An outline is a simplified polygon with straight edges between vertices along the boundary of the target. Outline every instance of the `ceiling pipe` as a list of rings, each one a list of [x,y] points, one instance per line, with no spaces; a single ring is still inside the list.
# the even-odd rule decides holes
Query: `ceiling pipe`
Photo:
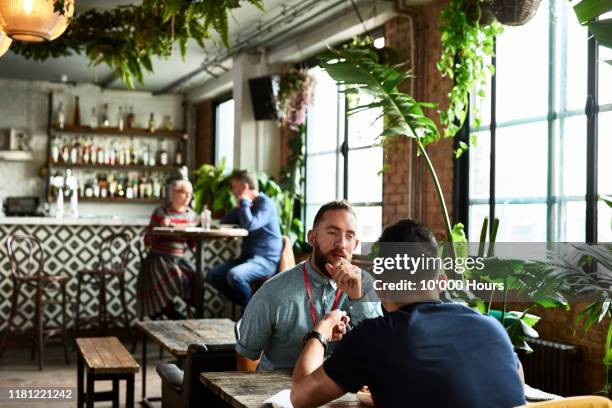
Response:
[[[297,5],[293,10],[284,6],[280,13],[267,22],[260,24],[246,36],[246,38],[238,41],[229,48],[233,51],[226,50],[206,61],[197,69],[187,74],[159,90],[154,92],[153,95],[158,95],[168,93],[197,76],[203,73],[212,66],[220,65],[225,60],[250,48],[257,48],[265,43],[268,37],[272,36],[276,29],[292,22],[310,9],[322,3],[320,0],[312,0]],[[339,5],[345,3],[345,0],[337,0],[331,7],[327,7],[327,10],[335,8]],[[283,35],[296,27],[291,27],[282,31]],[[254,40],[263,36],[264,37],[255,43]],[[287,17],[288,13],[291,16]]]

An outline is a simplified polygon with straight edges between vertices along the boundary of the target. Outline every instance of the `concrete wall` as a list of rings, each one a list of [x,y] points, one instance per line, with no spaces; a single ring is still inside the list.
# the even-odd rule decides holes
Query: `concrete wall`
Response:
[[[44,178],[39,175],[43,166],[46,162],[49,94],[54,93],[54,110],[58,108],[59,100],[63,102],[66,115],[66,123],[72,124],[74,96],[78,95],[80,99],[81,123],[85,125],[89,123],[91,108],[95,106],[98,112],[104,103],[108,103],[111,125],[115,126],[119,106],[133,106],[139,127],[146,127],[151,111],[155,114],[156,122],[160,125],[164,115],[171,115],[175,128],[180,129],[185,128],[183,117],[182,99],[180,95],[153,96],[149,93],[107,90],[91,85],[80,85],[76,86],[39,82],[8,80],[0,79],[0,129],[15,128],[25,129],[32,135],[31,144],[34,160],[21,162],[0,160],[0,197],[15,196],[36,196],[44,200]],[[80,213],[84,215],[110,215],[120,213],[127,215],[149,215],[154,205],[131,204],[80,203]]]

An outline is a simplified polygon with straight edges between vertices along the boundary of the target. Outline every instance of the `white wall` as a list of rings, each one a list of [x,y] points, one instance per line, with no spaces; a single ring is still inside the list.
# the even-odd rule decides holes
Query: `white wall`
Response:
[[[13,128],[25,128],[32,134],[33,161],[24,162],[0,161],[0,197],[13,196],[37,196],[43,201],[45,180],[39,174],[40,169],[46,162],[48,114],[48,94],[54,92],[54,111],[61,100],[64,104],[67,124],[72,124],[74,95],[80,96],[81,123],[86,126],[89,122],[91,109],[94,105],[98,113],[104,103],[108,103],[111,125],[115,126],[119,106],[133,106],[137,121],[137,126],[146,128],[151,111],[155,114],[156,122],[160,125],[164,115],[171,115],[176,129],[184,129],[183,116],[182,97],[178,95],[153,96],[149,93],[109,90],[105,90],[93,85],[82,85],[74,86],[41,82],[9,80],[0,79],[0,129]],[[111,215],[119,213],[126,216],[149,216],[153,205],[131,204],[84,203],[79,207],[82,215]]]

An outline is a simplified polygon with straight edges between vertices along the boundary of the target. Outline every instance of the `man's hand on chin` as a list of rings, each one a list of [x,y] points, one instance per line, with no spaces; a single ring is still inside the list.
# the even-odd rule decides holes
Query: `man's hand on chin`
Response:
[[[328,263],[325,264],[325,268],[332,278],[335,281],[339,288],[347,294],[351,300],[356,300],[362,298],[361,272],[359,268],[353,265],[344,258],[340,258],[340,262],[335,265]]]

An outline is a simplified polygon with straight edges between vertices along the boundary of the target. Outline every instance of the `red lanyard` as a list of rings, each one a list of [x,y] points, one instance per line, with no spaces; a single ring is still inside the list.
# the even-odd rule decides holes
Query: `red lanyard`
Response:
[[[303,266],[303,270],[304,278],[307,294],[309,299],[311,315],[313,323],[313,327],[316,326],[316,322],[317,322],[315,309],[313,304],[312,299],[311,291],[307,272],[306,261]],[[341,289],[337,288],[335,298],[331,310],[333,310],[337,307],[341,293]]]

